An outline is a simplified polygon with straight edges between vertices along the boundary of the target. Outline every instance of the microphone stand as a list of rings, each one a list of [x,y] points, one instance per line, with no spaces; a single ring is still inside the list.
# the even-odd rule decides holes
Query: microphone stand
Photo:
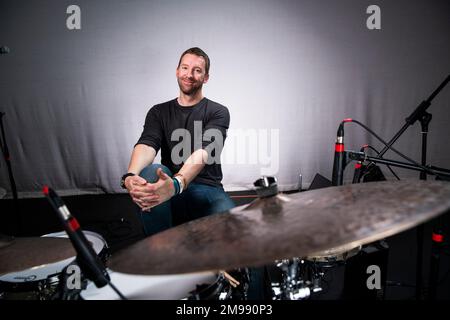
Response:
[[[88,279],[92,281],[98,288],[108,285],[118,294],[120,298],[126,300],[122,293],[111,283],[109,275],[105,266],[93,249],[90,243],[86,238],[82,231],[78,222],[75,217],[73,217],[61,198],[57,194],[54,190],[44,185],[43,191],[53,209],[54,209],[77,253],[77,257],[76,259],[80,268],[84,273]]]
[[[19,207],[17,190],[13,173],[11,165],[10,156],[5,133],[3,122],[3,116],[5,116],[5,112],[0,112],[0,127],[2,136],[0,142],[0,147],[5,161],[7,166],[10,183],[13,196],[14,209],[17,221],[19,222],[16,227],[15,234],[19,234],[21,228],[20,219]]]
[[[423,122],[426,127],[422,127],[423,133],[428,131],[428,125],[431,120],[431,114],[427,113],[426,111],[431,104],[431,102],[436,96],[447,84],[450,80],[450,74],[439,86],[429,97],[427,100],[421,102],[411,114],[410,116],[405,119],[406,122],[403,126],[380,152],[378,156],[381,158],[406,130],[417,121]],[[422,153],[425,149],[425,156],[421,159],[426,161],[426,143],[427,133],[422,136],[422,141],[425,145],[422,145]],[[422,163],[423,165],[426,163]]]
[[[450,80],[450,73],[443,82],[439,86],[429,97],[427,100],[421,102],[411,114],[405,120],[406,122],[403,126],[380,152],[378,156],[380,159],[406,130],[417,121],[419,121],[421,125],[422,144],[421,155],[421,164],[426,167],[427,153],[427,144],[428,126],[432,118],[432,115],[426,111],[431,104],[431,102],[443,88],[447,85]],[[436,288],[438,273],[439,252],[440,250],[434,247],[443,241],[442,235],[440,234],[441,226],[440,218],[438,224],[434,226],[432,239],[433,241],[432,256],[430,264],[430,297],[436,296]],[[422,295],[423,251],[424,233],[424,226],[422,223],[417,229],[417,250],[416,273],[416,299],[419,300]],[[420,173],[420,180],[427,180],[427,173],[423,169]],[[360,177],[362,177],[365,173],[359,173],[359,176],[353,180],[359,182]],[[372,168],[370,163],[365,170],[367,173]],[[439,235],[436,239],[434,235]],[[439,238],[439,242],[435,240]]]
[[[433,174],[439,177],[444,177],[450,180],[450,170],[433,166],[418,166],[414,164],[408,163],[376,157],[367,156],[364,152],[345,151],[345,157],[349,159],[349,161],[353,160],[362,162],[366,161],[399,167],[412,170],[420,171],[420,175]],[[436,299],[437,293],[437,288],[439,277],[439,266],[444,237],[441,230],[442,222],[441,223],[442,218],[438,217],[437,227],[435,224],[432,234],[432,243],[430,263],[429,288],[428,295],[428,299],[432,300]],[[421,288],[422,274],[417,272],[422,271],[422,262],[423,254],[422,245],[423,237],[423,223],[418,230],[418,249],[417,258],[416,281],[421,281],[416,283],[416,299],[421,299]]]
[[[421,166],[405,162],[377,157],[368,156],[363,152],[359,152],[347,150],[345,152],[349,160],[356,161],[370,161],[370,162],[393,166],[417,171],[424,172],[438,176],[446,177],[450,179],[450,169],[441,168],[434,166],[425,166],[425,169]]]

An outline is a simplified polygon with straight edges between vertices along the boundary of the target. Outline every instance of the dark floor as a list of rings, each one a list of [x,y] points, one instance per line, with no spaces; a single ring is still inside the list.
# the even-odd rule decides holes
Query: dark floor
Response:
[[[387,272],[383,272],[383,288],[366,299],[405,300],[416,299],[416,277],[417,227],[386,239],[387,249],[377,250],[377,254],[369,253],[364,257],[365,252],[361,252],[344,262],[335,263],[321,269],[323,273],[320,284],[322,291],[315,293],[311,293],[309,299],[314,300],[322,300],[354,298],[365,298],[364,293],[355,285],[354,280],[367,275],[357,275],[358,268],[365,259],[372,259],[377,264],[386,265]],[[90,230],[103,236],[109,247],[111,253],[129,245],[143,238],[143,232],[140,223],[135,214],[136,208],[127,194],[111,194],[107,195],[90,195],[67,197],[63,198],[67,206],[80,223],[83,230]],[[18,236],[38,236],[62,230],[56,216],[45,198],[23,199],[19,201],[19,215],[15,212],[13,200],[0,200],[0,233]],[[449,242],[445,241],[440,256],[437,292],[437,299],[450,299],[450,257]],[[431,221],[424,225],[423,285],[420,295],[421,299],[428,297],[431,243],[430,239],[432,227],[436,221]],[[255,194],[251,192],[236,192],[230,194],[236,205],[242,205],[250,202],[255,199]],[[273,280],[280,276],[280,271],[273,263],[265,267],[267,279]],[[446,235],[450,234],[449,213],[441,218],[442,231]]]

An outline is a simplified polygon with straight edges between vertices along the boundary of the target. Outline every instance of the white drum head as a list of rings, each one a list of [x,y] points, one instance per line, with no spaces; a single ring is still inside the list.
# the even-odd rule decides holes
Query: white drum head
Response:
[[[98,254],[103,250],[106,245],[106,242],[101,235],[91,231],[83,231],[83,233],[87,239],[91,244],[93,247],[94,251]],[[62,232],[57,232],[44,235],[41,237],[47,237],[64,238],[68,238],[68,234],[64,231],[60,231]]]
[[[195,290],[197,285],[214,283],[217,279],[217,274],[210,272],[184,274],[166,275],[154,275],[150,276],[126,274],[108,270],[112,283],[127,299],[134,300],[179,300],[187,297],[191,291]],[[81,297],[86,300],[119,300],[120,298],[114,290],[108,285],[102,288],[97,288],[94,283],[90,282],[85,290],[81,291]]]

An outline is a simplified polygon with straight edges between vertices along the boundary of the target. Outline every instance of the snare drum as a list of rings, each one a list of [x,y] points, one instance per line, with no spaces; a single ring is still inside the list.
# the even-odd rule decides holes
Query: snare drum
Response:
[[[0,277],[0,299],[40,300],[50,300],[56,298],[61,274],[64,269],[70,264],[74,263],[76,257],[72,257],[56,262],[37,266],[17,272],[5,274]],[[97,233],[89,231],[82,231],[92,245],[94,250],[105,263],[108,256],[108,248],[105,240]],[[67,233],[63,231],[44,235],[41,237],[68,238]]]

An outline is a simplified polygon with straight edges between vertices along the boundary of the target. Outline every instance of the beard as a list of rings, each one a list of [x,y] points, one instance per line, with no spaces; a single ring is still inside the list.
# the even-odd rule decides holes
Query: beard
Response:
[[[177,81],[180,89],[185,95],[189,95],[190,96],[195,95],[198,91],[202,89],[203,83],[202,81],[195,81],[191,83],[193,84],[188,85],[182,81],[184,79],[178,78]]]

